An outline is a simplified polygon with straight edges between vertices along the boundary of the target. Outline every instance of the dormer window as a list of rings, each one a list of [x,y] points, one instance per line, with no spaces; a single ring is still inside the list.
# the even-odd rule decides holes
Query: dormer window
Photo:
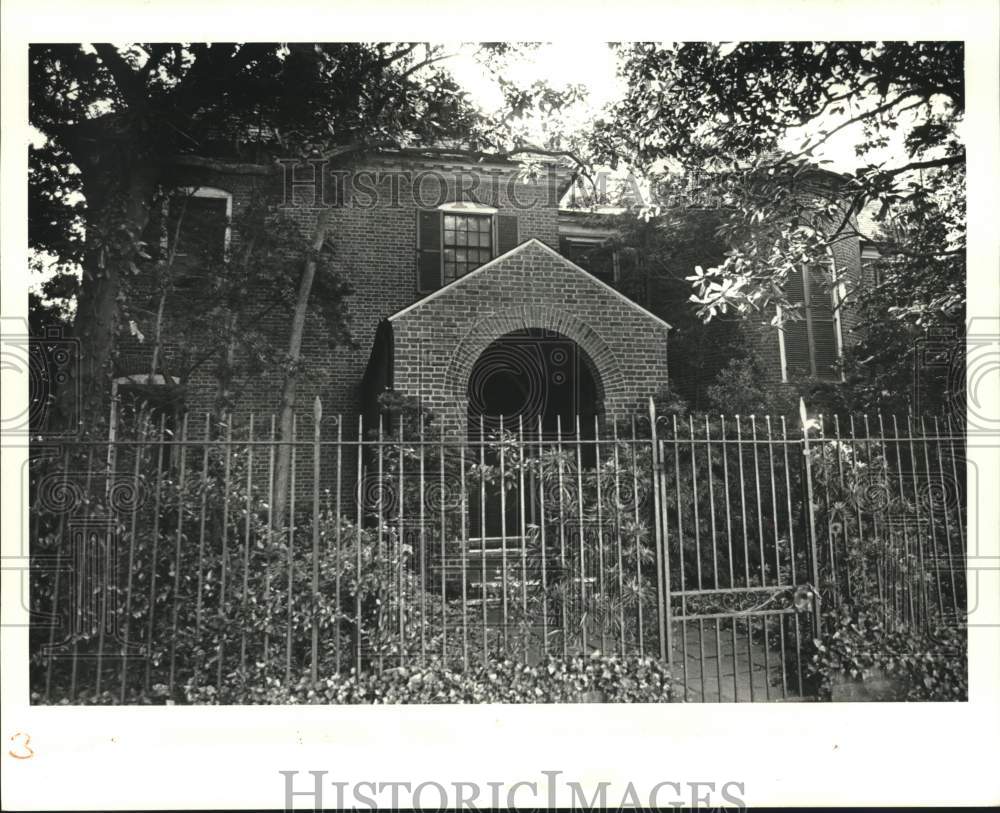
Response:
[[[417,283],[418,293],[429,293],[463,276],[518,245],[518,223],[516,215],[500,213],[494,208],[466,202],[447,203],[436,209],[418,211],[417,246],[418,263]]]

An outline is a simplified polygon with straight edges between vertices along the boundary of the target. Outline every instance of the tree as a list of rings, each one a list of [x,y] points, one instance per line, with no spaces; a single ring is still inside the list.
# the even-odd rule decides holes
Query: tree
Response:
[[[162,207],[155,206],[144,236],[149,256],[136,262],[139,273],[123,280],[119,309],[131,335],[118,340],[119,353],[134,351],[145,360],[147,374],[186,384],[198,370],[210,370],[217,384],[213,410],[219,419],[229,412],[241,392],[257,384],[264,375],[281,376],[285,368],[288,319],[296,312],[296,293],[310,251],[299,226],[264,189],[252,189],[231,223],[192,210],[196,188],[182,188],[167,195]],[[325,325],[333,345],[351,343],[344,312],[346,295],[350,292],[330,258],[325,256],[313,284],[319,293],[302,306],[302,315],[311,312]],[[234,243],[226,250],[223,235],[228,225]]]
[[[965,252],[949,252],[957,235],[964,234],[965,212],[964,186],[958,176],[950,193],[918,198],[886,221],[876,236],[881,256],[871,265],[876,284],[858,294],[857,300],[860,322],[859,341],[845,350],[845,371],[851,384],[849,408],[865,411],[879,407],[888,411],[923,413],[951,412],[964,415],[965,370],[964,343],[966,323]]]
[[[345,146],[387,142],[433,143],[445,134],[476,143],[478,118],[449,75],[437,68],[441,50],[417,43],[389,44],[144,43],[127,45],[33,45],[30,54],[30,122],[43,136],[30,159],[31,248],[51,256],[58,271],[80,271],[73,331],[80,348],[79,380],[81,425],[90,430],[100,427],[121,315],[123,280],[144,273],[139,261],[149,256],[143,236],[160,189],[168,188],[179,164],[258,174],[276,152],[293,157],[344,150]]]
[[[618,257],[619,277],[616,286],[622,293],[671,325],[669,345],[670,387],[696,411],[706,409],[706,389],[729,359],[742,345],[738,316],[732,315],[719,317],[707,324],[698,319],[688,300],[691,285],[685,280],[694,264],[722,262],[726,247],[718,237],[719,218],[717,212],[696,207],[673,209],[650,219],[637,217],[633,214],[591,215],[591,224],[612,229],[615,235],[610,242]]]
[[[502,85],[511,108],[490,121],[475,109],[440,63],[448,55],[442,47],[425,44],[139,44],[124,46],[37,46],[31,53],[31,121],[46,139],[32,154],[33,248],[55,256],[62,271],[81,269],[74,330],[81,352],[79,389],[84,403],[63,414],[81,414],[81,426],[99,434],[120,325],[141,336],[130,313],[142,307],[130,292],[156,289],[153,365],[160,363],[164,309],[176,286],[172,252],[159,252],[161,229],[153,229],[180,166],[267,178],[281,168],[276,159],[324,159],[331,165],[371,146],[507,146],[513,153],[552,152],[547,146],[523,145],[517,124],[540,111],[548,116],[576,98],[579,89],[555,92],[538,83],[522,92],[509,82]],[[289,305],[291,330],[270,344],[287,347],[281,357],[280,440],[287,441],[292,435],[305,320],[316,286],[323,286],[322,307],[331,337],[346,337],[341,302],[346,289],[328,266],[333,242],[328,219],[321,215],[311,235],[301,235],[300,249],[284,251],[295,259],[296,271],[278,278],[279,296],[272,301]],[[241,296],[253,282],[246,272],[269,240],[272,255],[281,238],[265,238],[253,227],[235,234],[234,260],[206,256],[198,302],[186,315],[223,326],[221,337],[197,325],[203,348],[189,348],[188,369],[216,358],[221,405],[231,397],[237,328],[241,323],[257,336],[256,321],[248,322]],[[280,443],[275,457],[275,517],[283,514],[290,473],[291,445]],[[514,47],[482,45],[496,71]],[[268,232],[282,229],[274,217],[265,220]]]
[[[721,231],[731,247],[723,263],[692,278],[699,315],[706,320],[732,309],[742,313],[762,310],[777,302],[793,315],[795,310],[782,293],[788,273],[803,264],[823,260],[832,244],[857,235],[856,213],[874,205],[880,218],[956,188],[966,155],[956,130],[964,111],[963,44],[940,42],[748,42],[732,43],[634,44],[620,47],[627,96],[595,127],[590,146],[599,159],[614,166],[622,162],[660,184],[673,184],[680,175],[718,200],[725,218]],[[859,127],[857,171],[846,175],[822,172],[821,150],[836,134]],[[964,224],[955,224],[958,231],[948,246],[929,247],[944,274],[956,278],[965,271],[959,259],[964,248]],[[890,160],[882,156],[898,132],[903,147]],[[793,136],[802,140],[790,148]]]

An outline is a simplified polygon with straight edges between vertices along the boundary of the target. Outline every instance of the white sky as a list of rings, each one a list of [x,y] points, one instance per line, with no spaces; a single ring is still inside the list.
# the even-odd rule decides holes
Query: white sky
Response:
[[[589,102],[561,118],[565,129],[584,126],[595,118],[602,108],[620,98],[626,88],[616,72],[616,57],[606,43],[574,40],[543,44],[523,58],[511,62],[508,76],[526,86],[541,78],[557,89],[570,84],[582,84],[588,89]],[[465,45],[458,49],[458,54],[444,63],[477,104],[487,111],[494,111],[500,107],[502,100],[497,86],[474,58],[475,45]],[[853,147],[861,137],[860,125],[854,125],[839,132],[817,150],[815,158],[829,160],[828,169],[852,173],[860,163]],[[866,157],[866,161],[888,160],[902,155],[901,127],[892,133],[891,143],[885,148]],[[789,149],[798,149],[805,131],[801,131],[787,138],[785,146]],[[829,118],[825,125],[835,126],[854,114],[849,111],[842,116]]]
[[[617,58],[606,42],[563,41],[542,44],[518,58],[508,57],[506,78],[524,89],[541,80],[556,90],[564,90],[574,85],[583,85],[587,95],[586,99],[560,111],[558,116],[534,119],[521,124],[529,142],[544,145],[552,135],[569,135],[586,130],[601,110],[623,97],[625,84],[617,75]],[[447,61],[447,66],[461,86],[467,90],[471,99],[488,114],[500,112],[504,102],[498,85],[475,59],[475,44],[467,44],[460,49],[456,57]]]
[[[616,58],[607,43],[574,40],[543,44],[520,60],[511,60],[508,78],[525,86],[542,79],[555,88],[562,88],[572,84],[583,84],[588,89],[589,103],[581,112],[579,125],[586,123],[586,117],[622,96],[625,87],[616,74]],[[459,82],[467,89],[474,100],[486,110],[495,111],[501,106],[502,100],[498,87],[485,73],[474,57],[475,45],[463,45],[457,56],[447,61],[447,66]]]

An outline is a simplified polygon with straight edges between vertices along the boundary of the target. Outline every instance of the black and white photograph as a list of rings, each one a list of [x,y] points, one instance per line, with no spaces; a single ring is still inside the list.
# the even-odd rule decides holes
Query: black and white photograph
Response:
[[[998,354],[996,212],[976,215],[989,242],[974,295],[967,186],[997,186],[995,132],[972,164],[973,98],[996,112],[996,75],[974,74],[964,37],[804,37],[741,39],[720,21],[715,38],[680,38],[657,26],[620,41],[541,39],[526,22],[519,37],[484,43],[488,25],[453,37],[282,37],[208,37],[186,10],[188,37],[122,37],[119,23],[105,40],[40,36],[26,42],[3,94],[24,97],[4,152],[19,151],[16,179],[4,164],[4,197],[25,206],[5,215],[3,345],[5,465],[5,616],[5,675],[17,665],[26,714],[140,715],[208,721],[228,707],[249,727],[266,706],[371,715],[373,706],[532,708],[551,713],[683,715],[688,728],[704,713],[753,751],[758,729],[793,712],[802,737],[820,737],[832,703],[849,714],[970,719],[971,639],[992,652],[984,672],[996,722],[996,526],[983,525],[997,436]],[[599,783],[544,787],[531,776],[473,798],[444,782],[420,797],[341,783],[321,801],[320,766],[273,764],[271,808],[517,806],[745,806],[754,800],[755,774],[715,782]],[[45,753],[26,728],[4,726],[15,769]],[[967,2],[985,22],[997,13]]]

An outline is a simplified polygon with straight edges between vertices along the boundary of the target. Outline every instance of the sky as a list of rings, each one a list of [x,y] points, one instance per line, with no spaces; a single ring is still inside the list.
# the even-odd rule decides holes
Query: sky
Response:
[[[508,77],[526,85],[541,78],[558,89],[572,83],[585,85],[589,100],[562,119],[568,130],[574,126],[584,127],[607,105],[620,98],[626,89],[623,81],[617,76],[615,55],[606,43],[574,40],[543,44],[511,64]],[[444,63],[477,104],[487,111],[495,111],[501,106],[502,100],[497,86],[474,58],[475,46],[469,43],[456,49],[456,55]],[[853,172],[860,163],[853,147],[861,138],[860,123],[837,133],[816,151],[816,158],[831,161],[827,168],[842,172]],[[828,117],[809,129],[802,128],[791,133],[785,143],[786,148],[795,150],[805,136],[815,132],[821,126],[834,127],[854,114],[849,111],[838,117]],[[893,133],[889,144],[884,149],[866,156],[866,161],[890,160],[903,154],[901,127]]]
[[[616,57],[607,43],[575,40],[542,44],[523,58],[511,63],[507,77],[525,86],[540,79],[557,88],[580,83],[587,88],[589,104],[579,109],[576,123],[581,127],[585,125],[589,117],[606,105],[621,97],[625,89],[616,72]],[[494,111],[500,108],[502,100],[498,87],[474,58],[475,45],[467,44],[458,49],[458,55],[447,62],[448,68],[459,82],[469,91],[471,97],[486,110]]]

